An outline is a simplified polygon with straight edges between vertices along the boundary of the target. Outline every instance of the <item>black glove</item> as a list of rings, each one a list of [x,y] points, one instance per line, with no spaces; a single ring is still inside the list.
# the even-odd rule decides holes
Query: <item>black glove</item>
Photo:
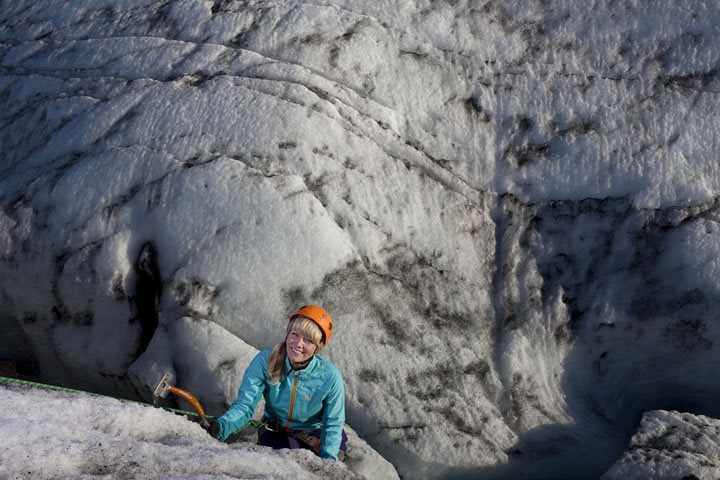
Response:
[[[210,421],[208,426],[204,427],[210,436],[217,439],[218,436],[220,432],[220,427],[219,425],[216,421],[212,420],[214,421]]]

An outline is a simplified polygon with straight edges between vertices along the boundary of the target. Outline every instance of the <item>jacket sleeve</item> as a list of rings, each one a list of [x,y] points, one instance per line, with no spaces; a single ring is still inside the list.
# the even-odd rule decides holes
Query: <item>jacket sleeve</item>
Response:
[[[342,438],[342,433],[345,421],[344,384],[339,371],[335,370],[332,383],[328,394],[325,398],[323,408],[323,420],[321,432],[320,456],[327,459],[338,460],[338,453],[340,449]]]
[[[269,351],[260,351],[251,362],[244,374],[236,399],[225,413],[216,420],[220,428],[217,438],[220,440],[224,440],[237,430],[243,427],[252,416],[263,393],[266,385],[265,378]]]

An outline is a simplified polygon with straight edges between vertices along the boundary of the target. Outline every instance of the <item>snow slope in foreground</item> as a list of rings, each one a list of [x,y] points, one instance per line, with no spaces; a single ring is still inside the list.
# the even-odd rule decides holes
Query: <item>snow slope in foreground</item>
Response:
[[[0,416],[0,469],[2,478],[87,478],[140,479],[146,478],[221,479],[239,478],[300,480],[305,479],[327,479],[398,478],[391,465],[376,457],[370,458],[366,455],[368,448],[352,431],[348,431],[350,440],[347,464],[320,459],[308,451],[273,450],[242,441],[230,444],[221,443],[209,437],[198,424],[174,413],[133,403],[125,403],[109,397],[95,397],[76,393],[50,392],[24,387],[0,385],[0,401],[4,407]]]

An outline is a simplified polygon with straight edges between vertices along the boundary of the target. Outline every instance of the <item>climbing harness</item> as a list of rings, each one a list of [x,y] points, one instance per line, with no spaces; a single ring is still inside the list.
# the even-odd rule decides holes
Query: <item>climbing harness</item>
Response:
[[[283,433],[288,436],[294,438],[299,442],[307,446],[313,452],[318,455],[320,455],[321,439],[311,434],[310,431],[302,430],[294,430],[283,426],[279,419],[275,418],[270,419],[263,417],[262,425],[258,431],[258,437],[260,437],[264,430],[275,433]],[[339,449],[338,456],[339,461],[343,461],[345,456],[345,451]]]

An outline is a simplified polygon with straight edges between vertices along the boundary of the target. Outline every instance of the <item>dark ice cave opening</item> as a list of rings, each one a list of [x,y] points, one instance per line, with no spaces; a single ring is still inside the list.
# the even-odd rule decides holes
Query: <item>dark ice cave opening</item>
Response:
[[[134,320],[138,320],[140,324],[140,337],[136,353],[136,357],[140,356],[147,348],[159,324],[158,307],[162,291],[162,281],[159,270],[156,249],[152,243],[148,241],[142,247],[135,263],[135,271],[137,279],[134,299],[136,311],[136,316]]]
[[[27,336],[19,324],[17,319],[10,315],[4,314],[0,314],[0,376],[15,378],[38,378],[40,374],[39,365],[33,353],[32,345]]]

